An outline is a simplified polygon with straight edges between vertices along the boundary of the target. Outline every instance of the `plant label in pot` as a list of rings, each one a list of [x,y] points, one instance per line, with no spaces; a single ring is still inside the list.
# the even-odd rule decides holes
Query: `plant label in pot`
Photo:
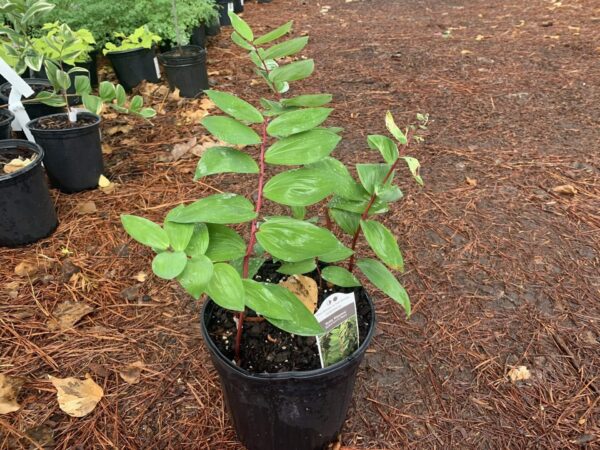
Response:
[[[343,130],[328,124],[332,95],[324,93],[294,95],[291,84],[309,77],[315,69],[314,59],[292,59],[308,44],[308,36],[279,41],[291,31],[291,21],[259,37],[237,14],[227,15],[234,29],[232,40],[245,51],[274,97],[254,105],[228,92],[206,90],[206,95],[224,114],[203,117],[202,124],[222,145],[208,148],[199,160],[194,179],[229,173],[254,175],[257,184],[251,193],[218,193],[173,208],[160,224],[129,213],[120,217],[127,234],[155,252],[151,268],[158,278],[177,281],[194,299],[205,299],[201,317],[202,332],[222,385],[224,397],[240,441],[250,450],[315,450],[326,448],[341,430],[350,404],[356,375],[375,328],[375,310],[370,297],[359,279],[358,274],[402,307],[408,317],[411,311],[409,296],[394,272],[404,271],[403,257],[395,236],[378,218],[403,197],[394,181],[396,173],[405,166],[420,185],[419,160],[407,154],[408,148],[420,141],[429,117],[419,114],[414,122],[401,131],[389,111],[384,118],[389,135],[368,135],[367,145],[382,156],[383,162],[356,164],[357,179],[343,162],[333,156]],[[303,288],[314,293],[309,295],[291,288],[290,277],[311,279]],[[317,338],[333,350],[319,352]],[[266,209],[271,203],[280,205],[273,212]],[[341,309],[333,313],[336,302],[345,303]],[[245,234],[240,234],[240,224],[247,224]],[[327,327],[338,332],[327,337]],[[268,166],[277,166],[273,177]],[[313,313],[323,307],[322,316]],[[357,245],[362,237],[366,245]]]

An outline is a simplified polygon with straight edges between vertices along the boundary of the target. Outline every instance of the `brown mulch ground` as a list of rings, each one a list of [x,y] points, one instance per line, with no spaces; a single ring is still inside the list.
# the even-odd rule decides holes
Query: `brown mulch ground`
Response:
[[[412,151],[422,162],[426,187],[420,191],[407,177],[401,183],[407,197],[386,221],[399,235],[409,270],[403,279],[415,305],[413,317],[407,321],[396,306],[378,298],[379,330],[360,374],[353,407],[342,437],[344,445],[357,448],[594,448],[600,440],[600,158],[598,148],[600,133],[600,5],[592,0],[501,0],[333,0],[318,4],[312,1],[276,0],[268,5],[248,4],[245,18],[260,31],[294,18],[296,33],[308,32],[312,38],[307,54],[317,59],[318,73],[301,89],[334,93],[336,110],[330,122],[346,128],[338,156],[349,163],[377,158],[365,146],[366,133],[382,132],[384,111],[391,108],[400,123],[410,121],[416,112],[429,112],[433,121],[425,144]],[[0,250],[0,372],[26,378],[19,412],[0,416],[0,448],[37,448],[30,442],[51,438],[58,449],[118,448],[123,449],[240,449],[224,410],[218,384],[200,337],[197,314],[200,308],[176,286],[150,278],[142,283],[131,278],[141,271],[149,272],[149,253],[129,241],[119,225],[119,213],[136,213],[159,220],[172,206],[222,189],[252,194],[252,177],[213,177],[211,187],[190,181],[196,158],[167,162],[168,149],[203,132],[199,126],[186,124],[186,115],[198,105],[167,99],[153,127],[136,122],[132,130],[108,136],[108,130],[123,119],[106,119],[103,130],[113,153],[106,156],[108,177],[119,184],[112,193],[54,194],[62,224],[52,238],[21,250]],[[264,90],[249,86],[252,68],[223,33],[209,49],[210,71],[219,86],[255,100]],[[70,418],[58,409],[55,394],[45,375],[82,377],[88,372],[106,392],[95,411],[83,419]],[[47,319],[64,300],[86,302],[96,309],[70,331],[50,331]],[[140,360],[147,365],[138,384],[126,384],[117,374],[126,364]],[[12,270],[23,260],[34,261],[40,271],[29,279],[16,276]],[[512,384],[506,377],[511,368],[524,365],[532,372],[529,380]],[[80,215],[77,205],[93,200],[98,212]],[[576,195],[557,194],[553,187],[572,184]],[[156,92],[152,99],[157,108],[164,99]]]

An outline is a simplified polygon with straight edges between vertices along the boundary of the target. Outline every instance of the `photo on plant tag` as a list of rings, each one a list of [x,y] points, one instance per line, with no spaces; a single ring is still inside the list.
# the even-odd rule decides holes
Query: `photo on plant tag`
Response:
[[[358,333],[358,324],[356,316],[352,316],[324,335],[318,338],[322,366],[327,367],[336,363],[351,355],[358,347],[359,340]]]

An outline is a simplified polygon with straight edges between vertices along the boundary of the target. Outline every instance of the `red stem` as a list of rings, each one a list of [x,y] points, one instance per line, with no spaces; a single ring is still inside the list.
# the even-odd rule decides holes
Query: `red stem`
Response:
[[[247,278],[249,274],[249,263],[256,241],[256,234],[258,230],[258,220],[261,210],[263,202],[263,193],[265,181],[265,156],[267,140],[267,127],[270,120],[264,119],[262,126],[262,139],[259,163],[259,179],[257,200],[255,210],[257,216],[252,222],[249,242],[246,251],[243,262],[243,270],[242,274],[243,278]],[[245,313],[241,311],[238,315],[237,329],[235,345],[235,360],[239,365],[240,359],[240,352],[241,342]]]

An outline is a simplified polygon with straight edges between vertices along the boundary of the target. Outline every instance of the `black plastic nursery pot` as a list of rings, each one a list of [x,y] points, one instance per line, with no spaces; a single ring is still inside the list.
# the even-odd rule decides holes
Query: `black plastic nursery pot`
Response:
[[[216,20],[215,22],[211,24],[207,24],[205,28],[206,28],[206,36],[217,36],[220,32],[220,20]]]
[[[30,121],[27,125],[36,140],[45,150],[44,164],[52,185],[66,193],[73,193],[95,188],[98,186],[99,179],[103,172],[103,161],[99,128],[100,116],[85,112],[78,114],[78,121],[83,121],[70,128],[44,128],[47,121],[68,120],[67,114],[58,114]]]
[[[234,0],[217,0],[218,8],[219,6],[220,17],[219,21],[221,26],[231,26],[231,21],[228,15],[228,11],[234,11]]]
[[[236,14],[244,11],[244,0],[234,0],[234,11]]]
[[[130,92],[133,88],[137,86],[144,80],[154,83],[158,82],[160,78],[157,62],[155,60],[155,52],[153,48],[139,48],[135,49],[110,52],[106,55],[109,59],[121,84],[122,84],[126,91]]]
[[[258,0],[258,2],[259,4],[264,3],[271,3],[272,0]]]
[[[198,46],[204,48],[206,45],[206,29],[205,25],[201,24],[194,28],[191,35],[190,40],[190,45]]]
[[[204,90],[209,88],[208,78],[206,66],[206,50],[202,47],[190,45],[175,49],[160,55],[159,58],[165,70],[169,85],[171,89],[179,88],[181,97],[193,98],[199,95]]]
[[[15,117],[12,112],[5,108],[6,109],[0,109],[0,140],[5,140],[11,138],[11,124]]]
[[[37,144],[22,140],[2,140],[0,144],[0,161],[6,163],[18,157],[29,158],[34,162],[17,171],[9,174],[0,172],[0,246],[7,247],[15,247],[30,244],[48,236],[55,230],[58,224],[56,212],[49,191],[41,164],[44,154],[43,149]]]
[[[38,92],[46,90],[51,92],[52,88],[49,81],[47,79],[35,78],[27,78],[23,80],[31,86],[35,93],[30,99],[22,99],[26,111],[30,119],[33,119],[49,115],[60,113],[65,111],[65,107],[56,107],[47,105],[40,103],[31,103],[26,101],[32,99],[33,99]],[[0,104],[8,104],[8,98],[12,87],[10,83],[6,82],[0,86]]]
[[[346,359],[326,368],[300,372],[287,372],[267,374],[252,374],[232,363],[217,347],[208,333],[212,312],[216,305],[210,299],[205,303],[202,312],[202,332],[214,365],[219,375],[225,401],[239,439],[250,450],[323,450],[337,438],[345,421],[352,397],[357,371],[375,331],[375,311],[371,298],[365,294],[372,313],[368,333],[358,350]]]

